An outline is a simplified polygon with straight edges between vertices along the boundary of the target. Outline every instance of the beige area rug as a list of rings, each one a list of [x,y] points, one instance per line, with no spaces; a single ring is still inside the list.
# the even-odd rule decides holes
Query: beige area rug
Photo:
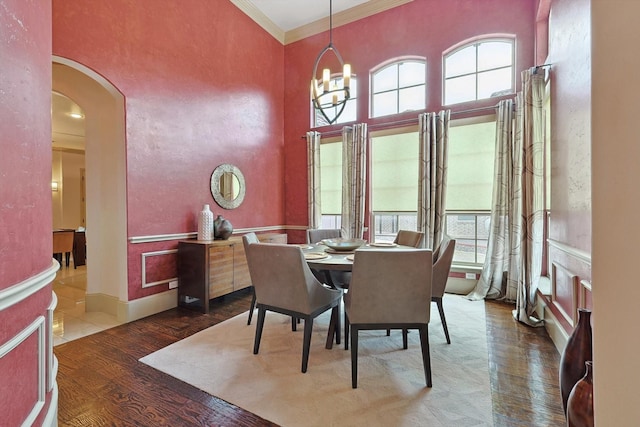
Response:
[[[329,350],[324,349],[329,319],[328,312],[316,319],[314,325],[308,371],[304,374],[300,372],[303,325],[295,332],[291,331],[290,318],[267,311],[259,355],[252,353],[257,314],[251,326],[246,326],[247,312],[200,332],[140,359],[144,363],[224,400],[282,426],[492,426],[492,410],[488,368],[484,306],[483,301],[470,301],[456,295],[446,295],[444,302],[452,343],[446,344],[437,310],[433,304],[430,335],[433,387],[426,389],[417,330],[409,332],[409,350],[402,350],[401,331],[393,331],[389,338],[384,330],[360,332],[358,389],[351,389],[350,351],[345,351],[342,343]]]

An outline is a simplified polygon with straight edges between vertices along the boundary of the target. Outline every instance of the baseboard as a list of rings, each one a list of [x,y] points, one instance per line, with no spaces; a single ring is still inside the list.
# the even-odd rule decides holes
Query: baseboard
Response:
[[[556,348],[560,354],[562,353],[568,340],[569,336],[560,324],[555,316],[548,307],[544,299],[540,295],[536,295],[536,312],[544,321],[545,329],[552,340]]]
[[[57,382],[55,382],[51,394],[51,398],[48,410],[43,420],[42,425],[44,427],[58,427],[58,395],[59,397]]]
[[[166,292],[156,294],[130,301],[121,301],[116,297],[104,294],[87,294],[85,298],[85,308],[87,312],[103,312],[115,316],[119,322],[126,323],[177,307],[177,289],[173,289]]]
[[[155,294],[128,302],[120,301],[118,305],[117,315],[118,321],[125,322],[130,322],[177,307],[177,302],[178,298],[177,289],[173,289],[166,292]]]

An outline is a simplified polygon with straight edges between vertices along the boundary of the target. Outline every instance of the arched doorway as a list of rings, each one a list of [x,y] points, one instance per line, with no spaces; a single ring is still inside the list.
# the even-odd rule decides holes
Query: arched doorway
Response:
[[[124,110],[124,96],[107,80],[92,70],[74,61],[54,56],[52,70],[52,90],[65,95],[82,107],[85,115],[86,146],[85,150],[87,203],[86,208],[87,262],[87,282],[86,311],[100,311],[115,315],[120,320],[124,320],[118,312],[119,302],[128,301],[127,274],[126,156]]]

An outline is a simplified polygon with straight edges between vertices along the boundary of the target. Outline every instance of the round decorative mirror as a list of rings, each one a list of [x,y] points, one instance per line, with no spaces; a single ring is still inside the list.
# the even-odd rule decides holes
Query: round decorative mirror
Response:
[[[243,174],[236,166],[229,164],[221,164],[212,172],[210,186],[212,195],[215,201],[224,209],[233,209],[239,206],[243,201],[245,194],[245,180]]]

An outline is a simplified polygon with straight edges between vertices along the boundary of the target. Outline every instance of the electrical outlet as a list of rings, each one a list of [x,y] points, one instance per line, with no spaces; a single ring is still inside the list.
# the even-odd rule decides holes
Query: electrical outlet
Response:
[[[169,282],[169,289],[173,289],[178,287],[178,281],[176,280],[174,280]]]
[[[466,279],[470,279],[475,280],[476,278],[476,274],[474,273],[465,273],[465,277]]]

